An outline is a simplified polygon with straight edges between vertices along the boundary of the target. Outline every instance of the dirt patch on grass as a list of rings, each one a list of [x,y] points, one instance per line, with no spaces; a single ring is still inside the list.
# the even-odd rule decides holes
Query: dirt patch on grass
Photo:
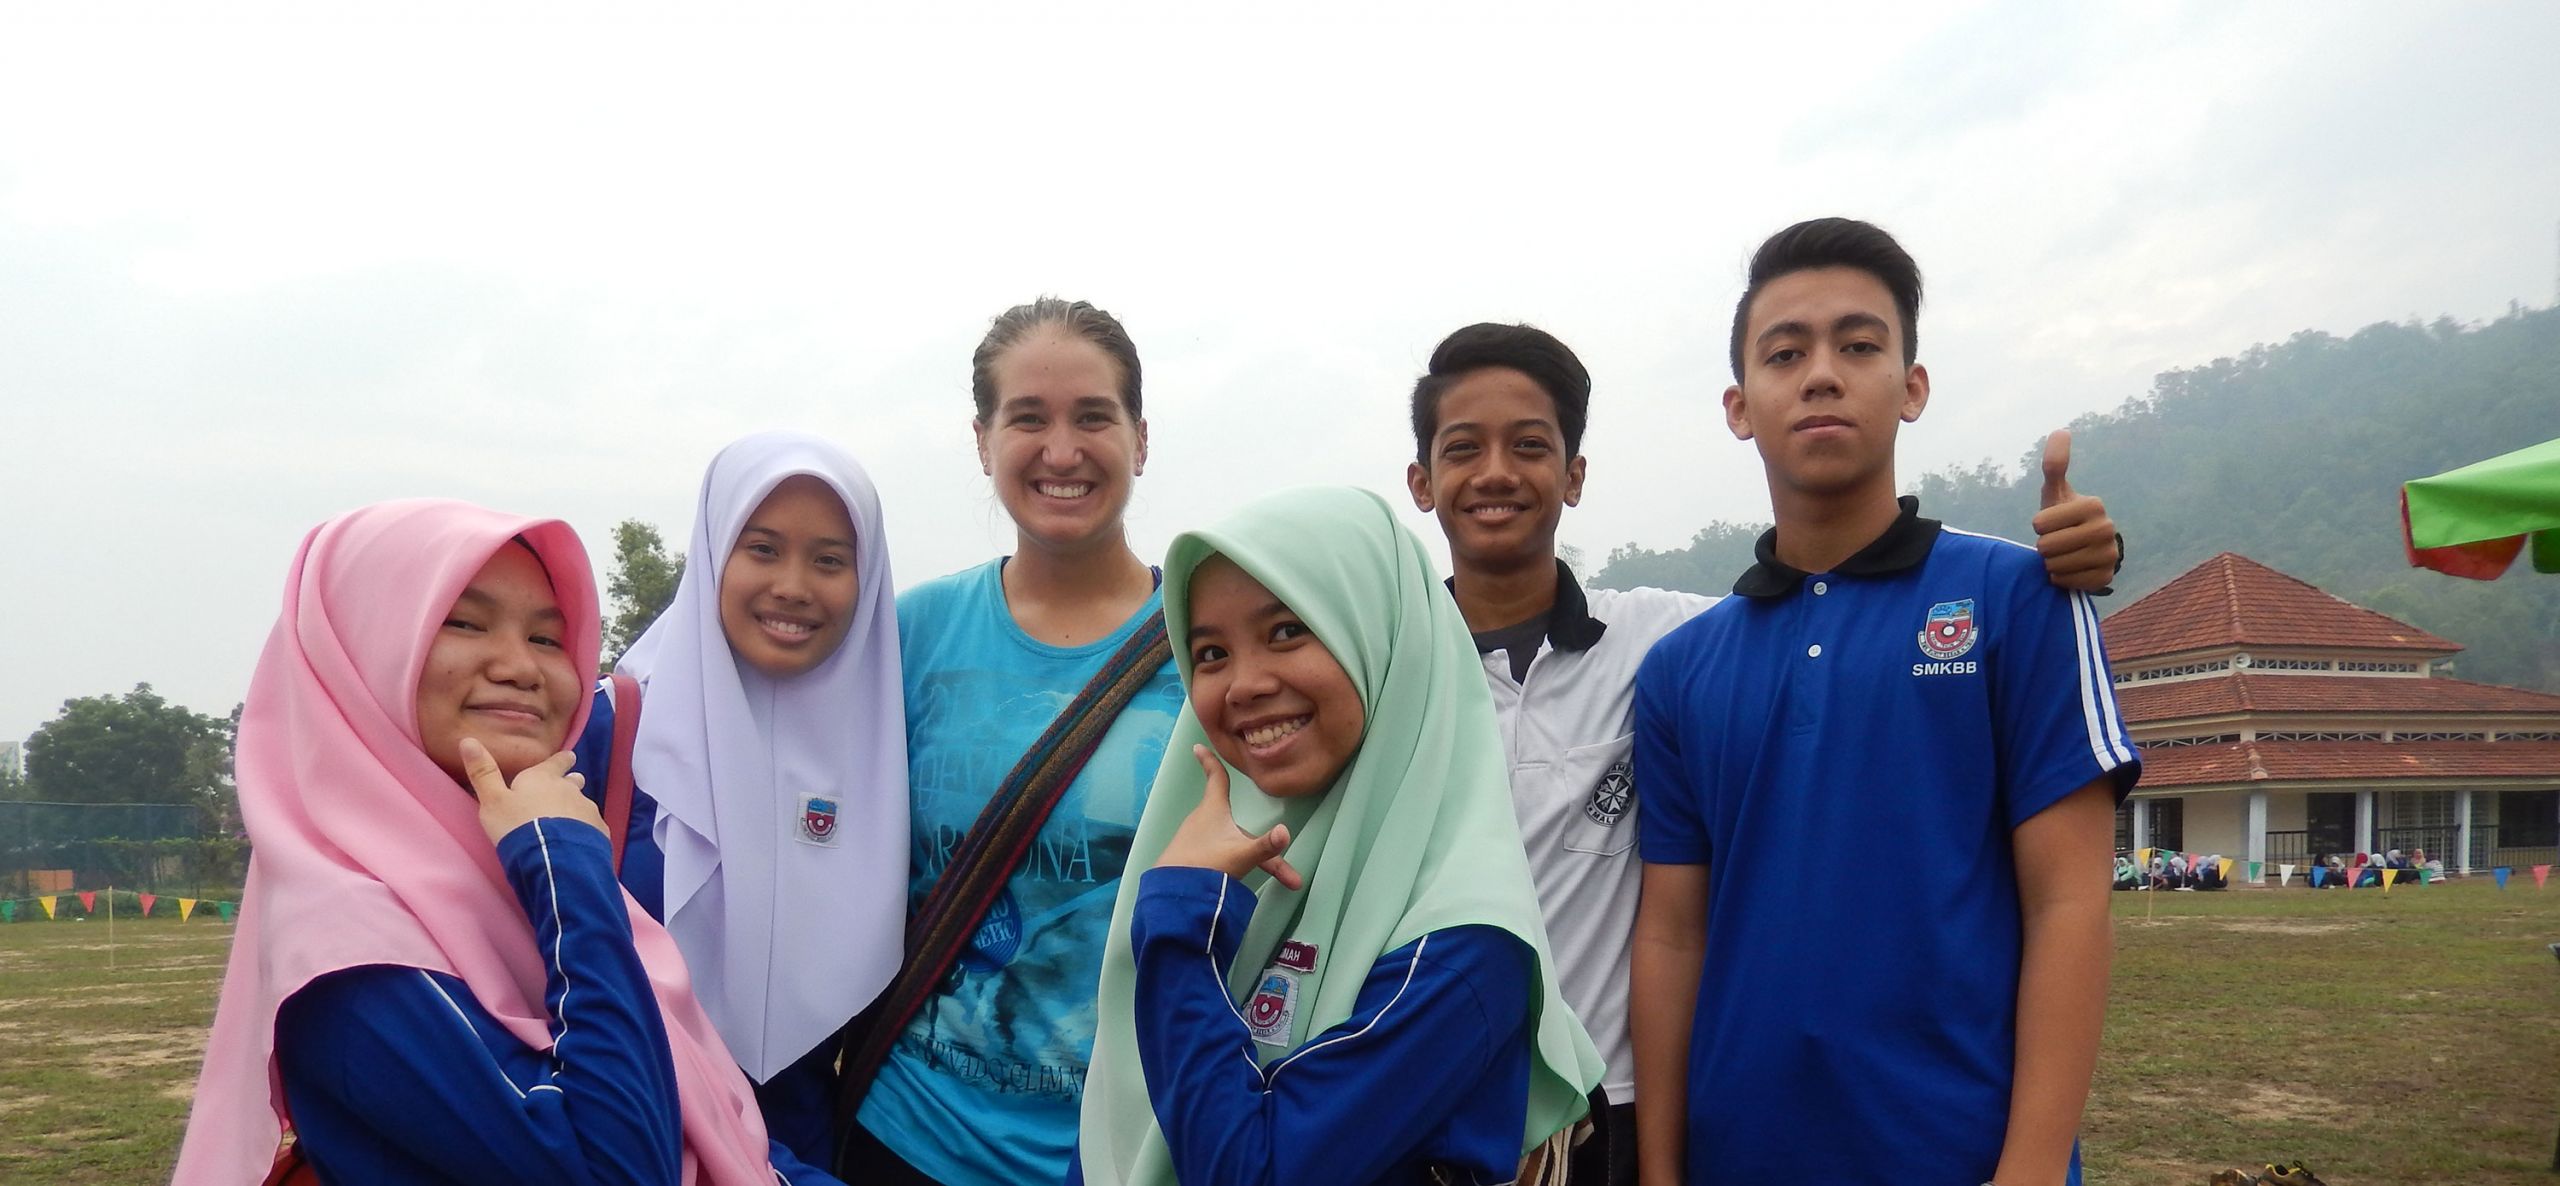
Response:
[[[2244,933],[2304,936],[2340,933],[2363,928],[2364,924],[2361,920],[2325,920],[2321,921],[2255,918],[2225,918],[2209,920],[2216,926],[2225,930]]]
[[[2250,1083],[2244,1085],[2225,1102],[2233,1116],[2248,1122],[2296,1122],[2338,1127],[2347,1122],[2349,1109],[2342,1104],[2277,1085],[2265,1083]]]
[[[2313,1124],[2330,1127],[2343,1126],[2350,1118],[2347,1106],[2275,1084],[2251,1082],[2228,1086],[2216,1085],[2170,1091],[2150,1090],[2131,1093],[2123,1097],[2143,1111],[2163,1113],[2183,1111],[2200,1107],[2253,1125],[2274,1122]]]

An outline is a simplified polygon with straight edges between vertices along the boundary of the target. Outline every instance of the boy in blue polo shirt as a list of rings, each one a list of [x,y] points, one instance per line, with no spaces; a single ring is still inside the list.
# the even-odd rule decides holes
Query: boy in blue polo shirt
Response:
[[[2108,900],[2113,811],[2140,769],[2115,708],[2095,612],[2084,594],[2053,589],[2033,548],[1943,528],[1894,491],[1895,430],[1926,407],[1930,383],[1915,359],[1919,270],[1888,234],[1866,223],[1827,218],[1787,228],[1759,249],[1735,318],[1728,426],[1762,453],[1776,521],[1731,596],[1669,635],[1638,669],[1634,710],[1643,872],[1630,989],[1644,1181],[1657,1184],[1779,1181],[2024,1186],[2079,1182],[2076,1133],[2097,1054],[2111,945]]]

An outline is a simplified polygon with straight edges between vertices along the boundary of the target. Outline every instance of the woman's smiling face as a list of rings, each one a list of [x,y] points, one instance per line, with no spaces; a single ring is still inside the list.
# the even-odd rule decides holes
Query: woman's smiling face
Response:
[[[842,646],[849,629],[859,587],[853,525],[843,502],[825,481],[802,473],[782,480],[748,518],[723,565],[717,594],[723,634],[740,660],[769,676],[785,678],[816,668]]]
[[[993,365],[996,392],[989,418],[975,426],[983,468],[993,478],[997,495],[1025,542],[1065,553],[1120,545],[1123,515],[1147,456],[1145,423],[1130,413],[1121,394],[1123,377],[1118,363],[1100,346],[1056,327],[1044,327],[1004,351]]]
[[[511,543],[501,546],[472,579],[439,626],[427,653],[417,693],[418,726],[423,750],[459,782],[464,779],[459,743],[466,736],[480,740],[508,779],[562,749],[569,724],[586,693],[586,677],[577,672],[565,644],[569,627],[541,564],[527,547]]]
[[[1189,585],[1191,624],[1185,641],[1194,662],[1188,689],[1192,707],[1218,754],[1268,795],[1284,798],[1317,794],[1329,788],[1357,751],[1365,730],[1365,708],[1348,674],[1296,614],[1257,580],[1224,556],[1211,556],[1195,569]]]

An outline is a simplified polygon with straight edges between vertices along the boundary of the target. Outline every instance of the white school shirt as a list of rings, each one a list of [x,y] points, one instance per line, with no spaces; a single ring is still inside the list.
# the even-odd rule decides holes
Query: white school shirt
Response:
[[[1641,880],[1636,844],[1637,789],[1631,768],[1636,669],[1657,640],[1716,602],[1714,597],[1650,588],[1586,591],[1560,561],[1557,596],[1544,640],[1523,681],[1512,680],[1509,654],[1499,649],[1481,654],[1503,737],[1516,813],[1540,903],[1560,988],[1607,1063],[1603,1086],[1612,1105],[1633,1101],[1633,1057],[1628,1017],[1631,942]]]

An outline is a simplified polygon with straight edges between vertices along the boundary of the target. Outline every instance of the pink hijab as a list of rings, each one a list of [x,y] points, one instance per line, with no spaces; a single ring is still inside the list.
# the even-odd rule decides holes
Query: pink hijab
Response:
[[[256,667],[239,731],[235,772],[243,816],[254,845],[237,930],[175,1179],[178,1186],[243,1186],[261,1181],[273,1163],[286,1109],[273,1058],[279,1004],[322,974],[377,963],[452,974],[522,1043],[548,1049],[544,969],[528,924],[477,818],[477,803],[422,750],[415,698],[429,644],[449,607],[494,552],[520,536],[544,564],[569,625],[571,662],[592,673],[599,655],[597,588],[581,541],[565,523],[512,516],[453,501],[412,500],[377,504],[332,519],[307,535],[289,573],[282,612]],[[771,1184],[766,1132],[747,1082],[693,995],[676,945],[626,894],[634,941],[663,1013],[679,1089],[685,1183]],[[567,737],[575,739],[586,715],[584,697]]]

